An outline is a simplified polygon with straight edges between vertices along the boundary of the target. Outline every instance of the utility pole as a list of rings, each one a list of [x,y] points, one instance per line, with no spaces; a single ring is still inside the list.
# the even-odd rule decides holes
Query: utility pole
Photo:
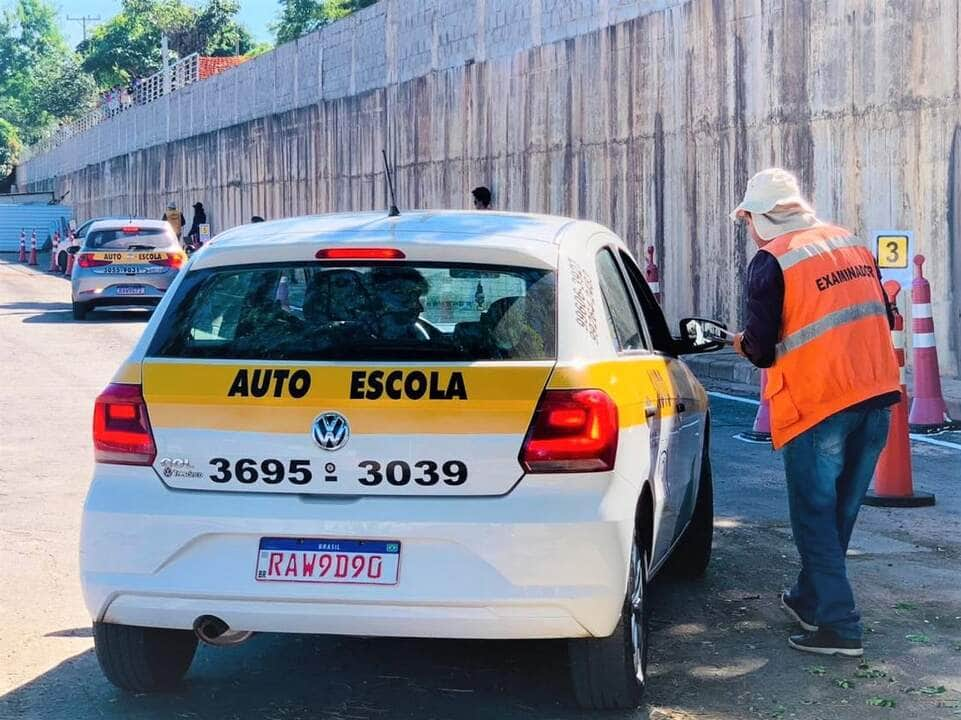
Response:
[[[67,21],[76,21],[82,23],[83,33],[83,40],[86,41],[87,39],[87,25],[88,21],[100,21],[102,17],[98,15],[96,16],[87,16],[75,17],[67,16]]]
[[[163,35],[161,39],[162,72],[163,90],[163,95],[169,95],[172,89],[171,76],[169,61],[169,49],[167,36]]]

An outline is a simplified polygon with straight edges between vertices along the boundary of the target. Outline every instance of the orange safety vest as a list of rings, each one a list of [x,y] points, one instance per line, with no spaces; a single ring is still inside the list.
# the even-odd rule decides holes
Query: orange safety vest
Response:
[[[885,299],[878,280],[875,260],[863,243],[844,228],[828,225],[820,225],[813,228],[789,233],[776,238],[761,249],[776,257],[783,274],[784,292],[781,334],[774,364],[768,371],[765,397],[770,403],[773,447],[778,448],[832,415],[865,400],[900,389],[899,370],[890,334]]]

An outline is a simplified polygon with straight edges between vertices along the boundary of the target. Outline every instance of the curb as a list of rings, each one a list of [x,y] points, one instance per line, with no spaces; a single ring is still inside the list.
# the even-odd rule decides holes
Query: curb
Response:
[[[685,356],[684,361],[700,380],[737,384],[754,387],[756,395],[760,382],[760,369],[755,367],[747,360],[739,356],[730,349],[724,349],[713,353]],[[961,395],[951,397],[944,391],[944,399],[948,409],[948,416],[955,420],[961,420]],[[909,370],[907,374],[907,386],[913,388],[913,373]],[[942,383],[948,379],[942,376]]]

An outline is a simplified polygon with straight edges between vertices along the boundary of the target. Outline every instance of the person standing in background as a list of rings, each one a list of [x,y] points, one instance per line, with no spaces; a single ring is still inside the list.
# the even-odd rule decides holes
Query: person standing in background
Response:
[[[188,239],[195,247],[199,247],[200,242],[199,238],[200,230],[200,225],[208,223],[204,207],[201,202],[197,202],[193,205],[194,213],[193,220],[188,233]]]
[[[173,230],[176,237],[180,242],[184,223],[185,225],[185,219],[182,213],[177,207],[176,203],[172,202],[168,202],[166,211],[163,216],[162,219],[168,222]]]
[[[492,198],[491,190],[484,186],[480,186],[475,188],[472,192],[474,208],[478,210],[486,210],[490,209]]]

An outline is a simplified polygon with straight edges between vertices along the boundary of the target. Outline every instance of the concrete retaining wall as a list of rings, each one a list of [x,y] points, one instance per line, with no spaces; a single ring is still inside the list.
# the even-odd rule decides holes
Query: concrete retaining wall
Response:
[[[739,321],[741,283],[753,248],[741,230],[725,219],[751,173],[774,163],[795,169],[822,215],[867,236],[872,229],[910,228],[927,257],[942,368],[957,374],[961,352],[961,248],[961,99],[959,95],[959,8],[957,0],[910,2],[819,0],[686,1],[582,0],[383,0],[372,8],[221,75],[121,116],[20,168],[21,184],[67,191],[80,216],[127,210],[159,217],[168,198],[185,207],[200,199],[217,231],[250,218],[386,206],[380,151],[385,147],[397,168],[398,203],[402,207],[466,207],[473,185],[491,185],[499,208],[577,215],[608,224],[635,246],[656,245],[668,315],[703,313]]]

